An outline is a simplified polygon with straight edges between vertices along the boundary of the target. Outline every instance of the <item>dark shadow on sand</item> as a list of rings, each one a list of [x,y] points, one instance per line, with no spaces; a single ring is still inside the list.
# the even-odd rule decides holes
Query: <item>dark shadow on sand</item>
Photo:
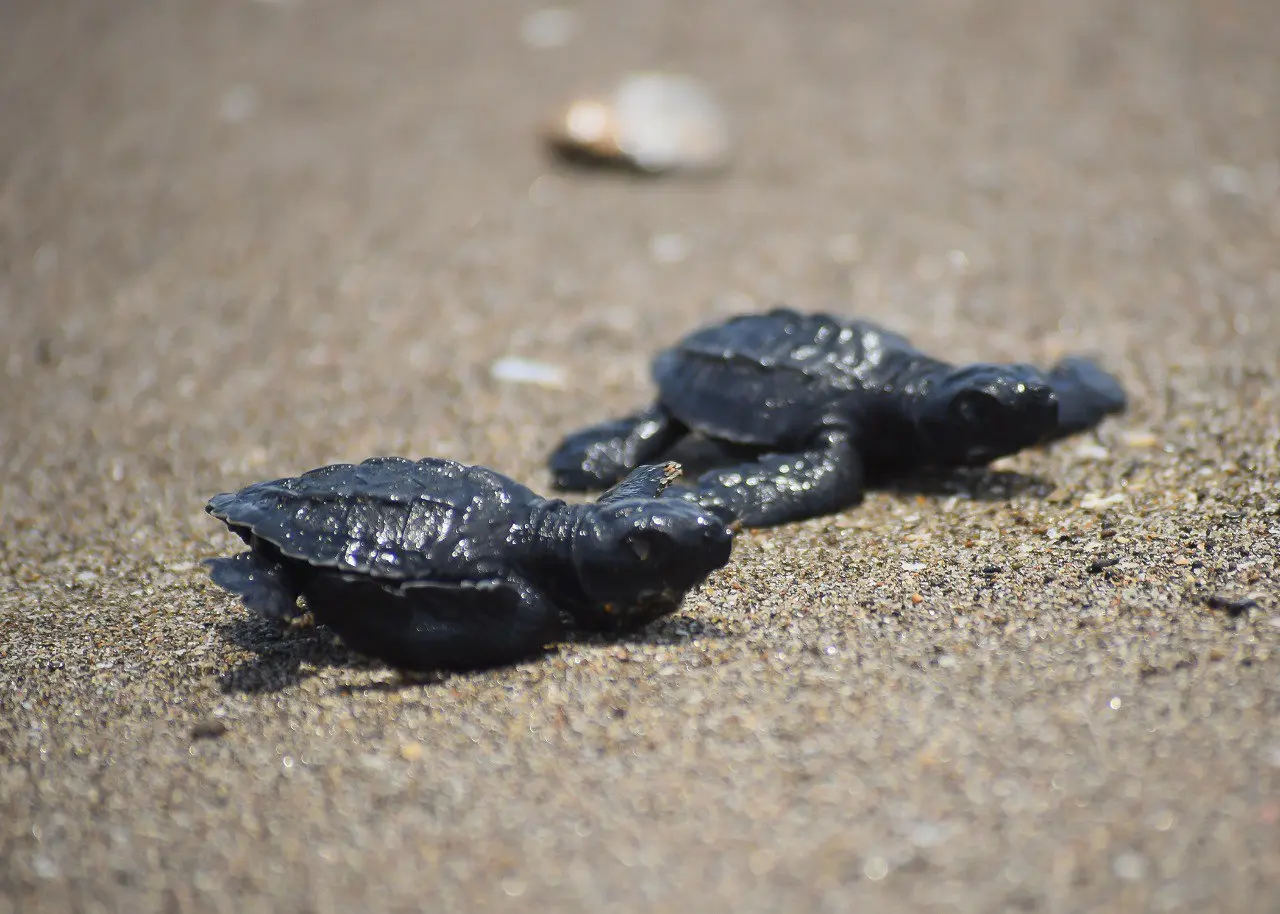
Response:
[[[225,641],[256,655],[218,676],[222,693],[265,694],[280,692],[309,678],[316,669],[334,669],[396,672],[395,679],[337,685],[335,693],[351,695],[369,692],[393,692],[408,688],[443,684],[455,677],[500,670],[543,660],[555,651],[557,644],[584,646],[637,645],[677,645],[694,637],[722,638],[729,637],[720,627],[683,616],[666,617],[633,632],[599,633],[566,626],[559,638],[540,651],[534,651],[514,662],[474,668],[419,671],[399,670],[375,658],[370,658],[346,648],[333,633],[322,626],[282,627],[251,615],[217,625],[217,634]]]
[[[1007,470],[995,470],[986,468],[952,470],[945,473],[922,473],[869,486],[869,489],[903,495],[918,495],[936,499],[959,496],[976,501],[989,502],[1004,501],[1026,495],[1041,498],[1047,497],[1056,487],[1042,476]]]
[[[219,676],[219,689],[225,693],[260,694],[281,691],[306,679],[312,673],[303,669],[304,665],[321,668],[365,669],[376,668],[378,664],[344,648],[328,630],[317,626],[284,628],[251,615],[217,625],[217,633],[223,640],[255,655],[252,659],[243,661]]]
[[[639,629],[629,631],[600,633],[570,627],[560,639],[560,643],[584,646],[644,645],[653,646],[673,646],[681,644],[695,637],[717,639],[724,639],[732,637],[717,625],[682,616],[671,616],[655,621]]]
[[[661,171],[649,171],[639,167],[622,156],[600,156],[569,144],[546,142],[543,163],[557,175],[571,180],[605,180],[629,182],[636,184],[675,183],[692,186],[711,185],[723,180],[728,169],[673,169]]]

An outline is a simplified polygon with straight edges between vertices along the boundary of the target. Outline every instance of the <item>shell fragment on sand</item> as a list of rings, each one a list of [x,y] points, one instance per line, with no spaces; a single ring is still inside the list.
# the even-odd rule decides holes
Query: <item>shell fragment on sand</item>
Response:
[[[564,388],[567,383],[567,373],[561,366],[518,357],[509,356],[498,359],[490,367],[491,376],[496,380],[508,383],[531,384],[554,388]]]
[[[693,77],[655,72],[633,74],[623,79],[608,96],[574,100],[554,118],[545,135],[549,145],[565,159],[627,167],[650,174],[678,171],[712,171],[727,165],[732,145],[730,129],[723,108],[708,88]]]

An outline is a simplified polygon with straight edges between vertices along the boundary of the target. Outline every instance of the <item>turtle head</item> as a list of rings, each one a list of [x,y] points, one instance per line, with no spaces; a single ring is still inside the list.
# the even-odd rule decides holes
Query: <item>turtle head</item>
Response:
[[[1058,424],[1058,398],[1042,372],[1030,365],[999,365],[979,364],[955,370],[944,376],[924,397],[918,422],[924,445],[937,462],[955,465],[981,465],[1042,442]]]
[[[579,585],[587,600],[574,612],[579,624],[602,630],[634,629],[677,609],[688,592],[729,561],[735,531],[724,519],[692,502],[677,498],[624,498],[584,506],[574,532],[572,561]]]

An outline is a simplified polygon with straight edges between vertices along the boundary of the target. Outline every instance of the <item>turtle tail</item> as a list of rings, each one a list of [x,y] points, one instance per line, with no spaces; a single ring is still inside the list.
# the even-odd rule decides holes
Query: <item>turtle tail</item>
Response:
[[[297,603],[298,592],[290,585],[288,577],[281,565],[255,552],[247,551],[233,557],[225,557],[206,560],[212,580],[221,587],[240,596],[246,607],[272,621],[289,622],[303,614]]]

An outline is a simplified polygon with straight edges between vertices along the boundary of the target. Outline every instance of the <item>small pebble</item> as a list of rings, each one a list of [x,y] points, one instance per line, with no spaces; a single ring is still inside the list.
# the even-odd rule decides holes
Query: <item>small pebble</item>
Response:
[[[1095,493],[1090,493],[1084,496],[1080,503],[1080,507],[1087,511],[1096,511],[1122,503],[1125,499],[1124,494],[1119,492],[1105,496]]]
[[[525,893],[527,886],[524,881],[517,878],[508,878],[501,881],[501,886],[505,895],[512,897],[519,897]]]
[[[1158,443],[1158,438],[1153,434],[1147,431],[1134,431],[1126,434],[1123,439],[1126,445],[1135,448],[1147,448],[1156,446]]]
[[[423,756],[424,752],[422,745],[416,742],[407,743],[401,747],[400,752],[403,759],[412,762],[420,760]]]
[[[195,723],[191,728],[190,733],[191,739],[210,739],[217,738],[228,732],[228,728],[224,722],[216,718],[210,718]]]
[[[1239,598],[1235,599],[1220,595],[1212,595],[1206,601],[1210,608],[1223,610],[1229,615],[1233,617],[1239,616],[1258,606],[1257,600],[1246,598]]]
[[[879,881],[885,878],[889,872],[889,867],[887,861],[883,858],[878,856],[869,858],[864,866],[864,874],[867,879],[871,881]]]

